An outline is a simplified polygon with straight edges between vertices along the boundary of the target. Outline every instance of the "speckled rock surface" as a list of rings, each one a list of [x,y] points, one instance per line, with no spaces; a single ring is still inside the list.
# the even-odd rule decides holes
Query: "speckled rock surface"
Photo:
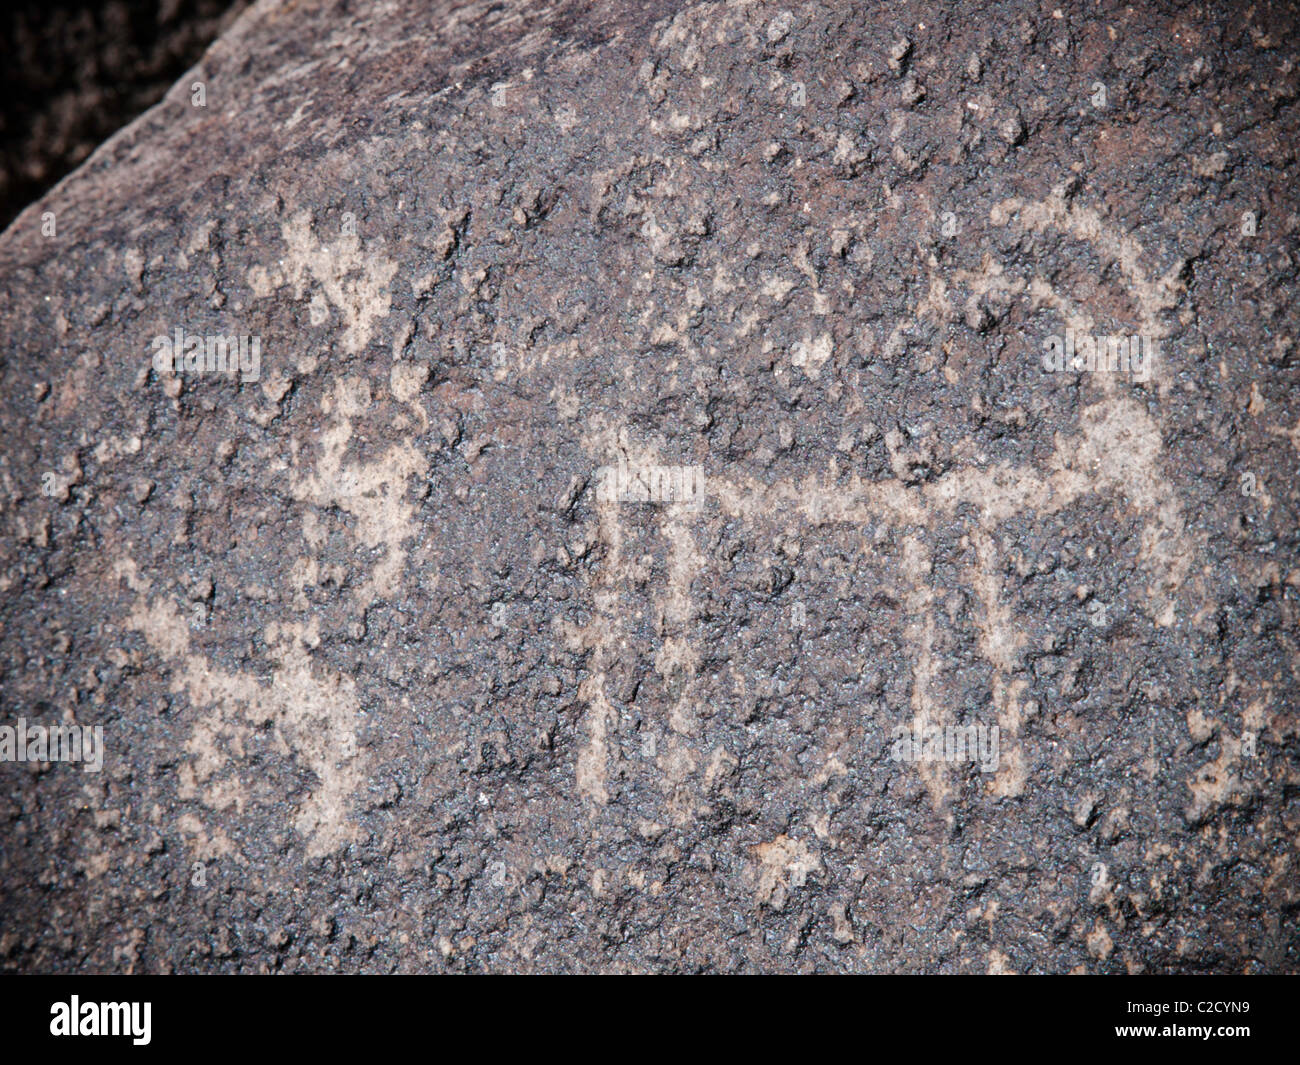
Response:
[[[1300,968],[1297,717],[1297,147],[1300,143],[1294,8],[1090,4],[1086,17],[1026,3],[858,4],[257,3],[155,109],[117,136],[0,236],[1,720],[102,726],[104,765],[0,763],[0,967],[25,971],[1293,972]],[[1046,344],[1138,335],[1154,359],[1115,371],[1045,370]],[[243,372],[157,369],[154,340],[183,336],[245,338]],[[909,759],[901,736],[981,736],[987,758]]]

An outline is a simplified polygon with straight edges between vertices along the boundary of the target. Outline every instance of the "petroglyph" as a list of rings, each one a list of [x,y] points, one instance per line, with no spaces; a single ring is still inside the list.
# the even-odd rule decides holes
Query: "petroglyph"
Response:
[[[170,691],[186,696],[195,718],[186,747],[190,760],[180,773],[180,797],[200,800],[214,812],[231,809],[242,816],[251,788],[240,763],[252,729],[272,727],[284,754],[291,754],[313,772],[316,782],[294,819],[294,828],[307,839],[307,853],[314,858],[330,853],[357,836],[349,811],[353,794],[365,779],[355,728],[360,710],[355,683],[312,661],[311,651],[320,641],[317,623],[271,625],[264,634],[271,671],[269,684],[244,673],[229,673],[204,655],[191,651],[189,627],[174,602],[150,595],[150,582],[141,576],[133,560],[124,557],[113,571],[137,597],[125,624],[126,630],[140,632],[171,673]]]
[[[388,287],[399,267],[398,262],[365,245],[357,234],[342,234],[333,242],[317,239],[312,212],[300,211],[281,227],[288,258],[271,267],[256,265],[248,271],[248,282],[257,298],[268,298],[285,285],[292,287],[295,299],[302,300],[317,285],[320,293],[340,312],[343,328],[340,339],[346,351],[353,353],[363,350],[369,345],[377,320],[388,315],[392,303]],[[323,300],[312,298],[312,324],[323,325],[329,316]]]
[[[1215,34],[1179,15],[1128,11],[1109,37],[1111,19],[996,2],[977,20],[841,2],[780,10],[752,4],[467,5],[435,17],[409,0],[339,12],[325,5],[256,5],[221,59],[220,105],[196,116],[178,94],[51,194],[61,244],[45,244],[30,214],[0,238],[3,410],[0,654],[6,699],[105,725],[106,769],[93,795],[53,773],[17,776],[0,819],[26,838],[0,850],[19,938],[0,937],[0,968],[544,970],[1279,971],[1295,954],[1290,791],[1295,774],[1295,463],[1300,431],[1287,383],[1294,343],[1294,70],[1247,32],[1263,15],[1240,9]],[[180,323],[197,334],[261,336],[262,379],[151,378],[147,338]],[[1043,369],[1044,338],[1148,336],[1160,342],[1153,376]],[[891,738],[983,728],[997,758],[892,758]],[[1098,64],[1125,68],[1109,111],[1092,108],[1085,91]],[[1195,51],[1215,48],[1214,76],[1190,93],[1179,79]],[[86,916],[75,934],[51,931],[50,906]],[[1186,167],[1188,147],[1226,155],[1214,169]]]
[[[377,598],[391,597],[397,588],[407,556],[406,542],[418,534],[412,505],[404,498],[410,478],[423,476],[428,460],[409,443],[394,444],[381,458],[371,463],[349,462],[344,459],[353,436],[353,419],[365,414],[372,402],[370,384],[363,378],[348,378],[337,381],[333,393],[322,405],[323,412],[332,415],[332,424],[322,435],[319,455],[313,472],[294,476],[292,490],[295,498],[320,508],[339,507],[355,518],[358,543],[365,548],[385,547],[386,552],[356,596],[358,610],[363,610]],[[310,540],[318,535],[315,519],[304,518],[304,535]]]

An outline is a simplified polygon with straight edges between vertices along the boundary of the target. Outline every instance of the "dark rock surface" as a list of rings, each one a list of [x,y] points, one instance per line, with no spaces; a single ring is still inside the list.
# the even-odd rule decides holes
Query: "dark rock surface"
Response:
[[[1298,969],[1297,548],[1297,37],[1292,6],[1090,4],[1086,16],[1029,3],[915,4],[335,4],[257,3],[157,105],[0,236],[1,719],[103,726],[105,765],[0,763],[0,967],[26,971],[522,971],[1293,972]],[[1044,372],[1045,339],[1140,334],[1160,350],[1148,372]],[[186,335],[258,338],[256,374],[155,370],[153,338]],[[998,765],[895,759],[896,728],[997,725]],[[700,467],[704,488],[696,503],[609,501],[597,472],[598,468]]]
[[[0,228],[6,227],[22,209],[87,158],[101,141],[161,99],[176,78],[201,57],[206,47],[248,4],[248,0],[8,0],[0,10],[0,40],[5,44],[5,60],[0,73]]]

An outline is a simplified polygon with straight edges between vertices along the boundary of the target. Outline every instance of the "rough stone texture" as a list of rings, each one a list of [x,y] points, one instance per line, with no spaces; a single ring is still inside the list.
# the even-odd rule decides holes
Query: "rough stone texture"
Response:
[[[199,58],[218,33],[248,4],[248,0],[8,0],[0,9],[0,38],[5,44],[5,60],[0,73],[0,228],[6,227],[23,208],[86,159],[102,140],[161,99],[176,78]]]
[[[1060,17],[1051,4],[679,4],[335,4],[263,0],[204,57],[209,107],[189,106],[190,76],[0,237],[4,531],[0,718],[102,724],[109,753],[98,776],[69,765],[0,764],[0,965],[22,971],[545,971],[1272,972],[1300,970],[1297,766],[1297,95],[1295,8],[1100,4]],[[261,337],[260,380],[154,371],[150,339],[176,330]],[[1043,340],[1065,331],[1157,337],[1153,374],[1043,372]],[[977,723],[1002,730],[998,769],[892,758],[896,727]],[[627,462],[703,467],[703,505],[603,501],[595,471]]]

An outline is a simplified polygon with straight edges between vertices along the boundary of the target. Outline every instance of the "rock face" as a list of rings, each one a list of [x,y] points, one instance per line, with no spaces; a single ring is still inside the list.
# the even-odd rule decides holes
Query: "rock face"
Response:
[[[102,728],[103,761],[0,763],[0,965],[22,971],[1297,971],[1297,782],[1297,146],[1300,142],[1295,26],[1263,4],[1175,15],[1140,4],[1065,16],[1036,4],[715,3],[263,3],[253,6],[154,110],[114,138],[0,236],[2,725]]]
[[[0,228],[5,228],[24,207],[81,163],[103,139],[154,104],[217,36],[248,4],[248,0],[52,0],[8,0],[0,9],[0,38],[5,44],[5,61],[0,69]]]

